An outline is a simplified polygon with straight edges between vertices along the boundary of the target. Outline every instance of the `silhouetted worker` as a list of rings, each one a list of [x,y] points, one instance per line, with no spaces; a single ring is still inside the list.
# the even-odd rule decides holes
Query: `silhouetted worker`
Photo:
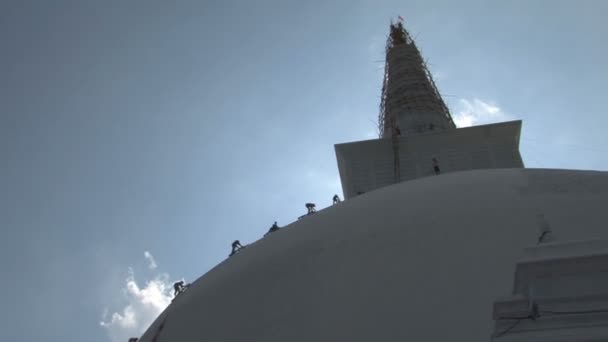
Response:
[[[174,284],[174,297],[175,297],[184,291],[185,287],[184,285],[184,281],[179,281],[175,283]]]
[[[279,226],[278,227],[276,220],[269,230],[264,236],[265,236],[274,232],[280,229]]]
[[[134,338],[129,338],[128,342],[137,342],[138,340],[138,338],[132,337]]]
[[[275,222],[274,220],[274,222],[270,229],[271,231],[275,231],[279,229],[279,227],[276,220]]]
[[[340,202],[340,199],[338,195],[336,193],[333,197],[333,204],[336,204]]]
[[[308,211],[308,214],[311,214],[315,212],[316,211],[315,208],[315,204],[313,203],[306,203],[305,205]]]
[[[396,136],[400,136],[401,134],[400,128],[397,126],[395,126],[394,129],[393,134]]]
[[[537,214],[537,222],[539,230],[539,236],[536,244],[540,244],[544,242],[548,242],[552,240],[552,230],[550,225],[542,213],[538,213],[540,214]]]
[[[439,165],[437,158],[433,157],[432,160],[433,168],[436,175],[438,175],[440,174],[440,170]]]
[[[237,251],[243,248],[239,240],[235,240],[232,244],[232,251],[230,255],[230,256],[234,255]]]

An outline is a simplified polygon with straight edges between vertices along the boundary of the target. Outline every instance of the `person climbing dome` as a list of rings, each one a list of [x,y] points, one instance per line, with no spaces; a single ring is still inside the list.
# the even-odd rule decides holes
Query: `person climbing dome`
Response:
[[[313,203],[306,203],[305,205],[308,211],[308,214],[311,214],[317,211],[315,209],[315,204]]]
[[[341,201],[338,195],[336,193],[333,197],[333,204],[336,204],[341,202]]]
[[[537,222],[539,230],[539,236],[537,240],[537,245],[545,242],[549,242],[553,240],[552,233],[552,229],[549,223],[545,217],[543,213],[538,213],[537,216]]]
[[[433,157],[432,160],[433,168],[436,175],[438,175],[440,174],[440,170],[438,161],[436,157]]]
[[[399,127],[397,126],[395,126],[394,129],[393,133],[395,137],[396,136],[401,136],[401,131]]]
[[[232,244],[232,251],[230,255],[230,256],[234,255],[237,251],[245,247],[243,246],[242,246],[239,240],[235,240]]]
[[[176,297],[185,290],[185,287],[183,279],[182,281],[175,282],[173,286],[174,288],[174,297]]]
[[[278,227],[276,220],[272,226],[271,226],[269,230],[264,236],[268,235],[280,229],[279,225]]]

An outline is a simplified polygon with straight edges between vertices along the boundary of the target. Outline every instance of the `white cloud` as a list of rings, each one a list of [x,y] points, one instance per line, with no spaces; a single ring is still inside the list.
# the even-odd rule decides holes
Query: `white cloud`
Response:
[[[147,282],[142,288],[138,285],[132,270],[130,270],[130,274],[125,281],[125,286],[123,290],[127,303],[122,310],[112,313],[108,318],[108,311],[105,309],[100,325],[105,328],[111,341],[116,342],[125,342],[131,337],[139,337],[171,302],[172,296],[171,292],[172,285],[167,274],[158,275],[155,279]]]
[[[153,256],[147,251],[144,252],[144,257],[147,259],[149,264],[148,265],[149,269],[153,269],[152,270],[157,268],[157,265]]]
[[[457,113],[452,116],[458,128],[459,127],[467,127],[475,125],[486,124],[511,120],[510,116],[504,112],[501,108],[494,104],[476,98],[472,100],[464,99],[459,100]]]

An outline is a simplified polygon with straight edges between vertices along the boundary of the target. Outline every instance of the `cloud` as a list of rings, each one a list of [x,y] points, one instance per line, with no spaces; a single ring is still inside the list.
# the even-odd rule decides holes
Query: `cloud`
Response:
[[[148,260],[149,264],[148,265],[149,269],[151,269],[152,270],[157,268],[157,265],[153,256],[147,251],[144,252],[144,257]]]
[[[365,136],[367,140],[368,139],[377,139],[379,135],[378,130],[377,132],[377,128],[376,130],[368,130]]]
[[[139,337],[152,323],[166,307],[170,304],[172,297],[171,293],[172,285],[167,274],[162,274],[151,280],[146,283],[143,288],[139,286],[131,269],[129,275],[126,279],[123,291],[127,302],[123,309],[108,316],[108,310],[105,310],[100,325],[105,328],[111,341],[116,342],[125,342],[131,337]]]
[[[494,104],[476,98],[472,100],[464,99],[459,100],[456,114],[452,115],[457,127],[466,127],[483,124],[486,124],[511,120],[510,116],[504,112],[501,108]]]

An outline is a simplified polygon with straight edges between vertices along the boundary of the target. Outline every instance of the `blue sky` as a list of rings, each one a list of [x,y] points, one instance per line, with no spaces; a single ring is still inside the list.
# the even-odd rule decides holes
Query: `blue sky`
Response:
[[[526,167],[608,170],[605,98],[608,76],[606,1],[347,1],[53,1],[7,0],[0,3],[0,153],[2,164],[0,171],[0,265],[4,271],[0,341],[119,341],[139,331],[168,302],[166,285],[176,279],[194,280],[226,257],[233,239],[247,243],[258,239],[276,219],[283,226],[305,212],[304,202],[312,201],[324,208],[335,192],[341,195],[333,144],[370,138],[375,135],[388,20],[401,14],[436,78],[441,93],[458,123],[467,124],[523,119],[521,150]]]

